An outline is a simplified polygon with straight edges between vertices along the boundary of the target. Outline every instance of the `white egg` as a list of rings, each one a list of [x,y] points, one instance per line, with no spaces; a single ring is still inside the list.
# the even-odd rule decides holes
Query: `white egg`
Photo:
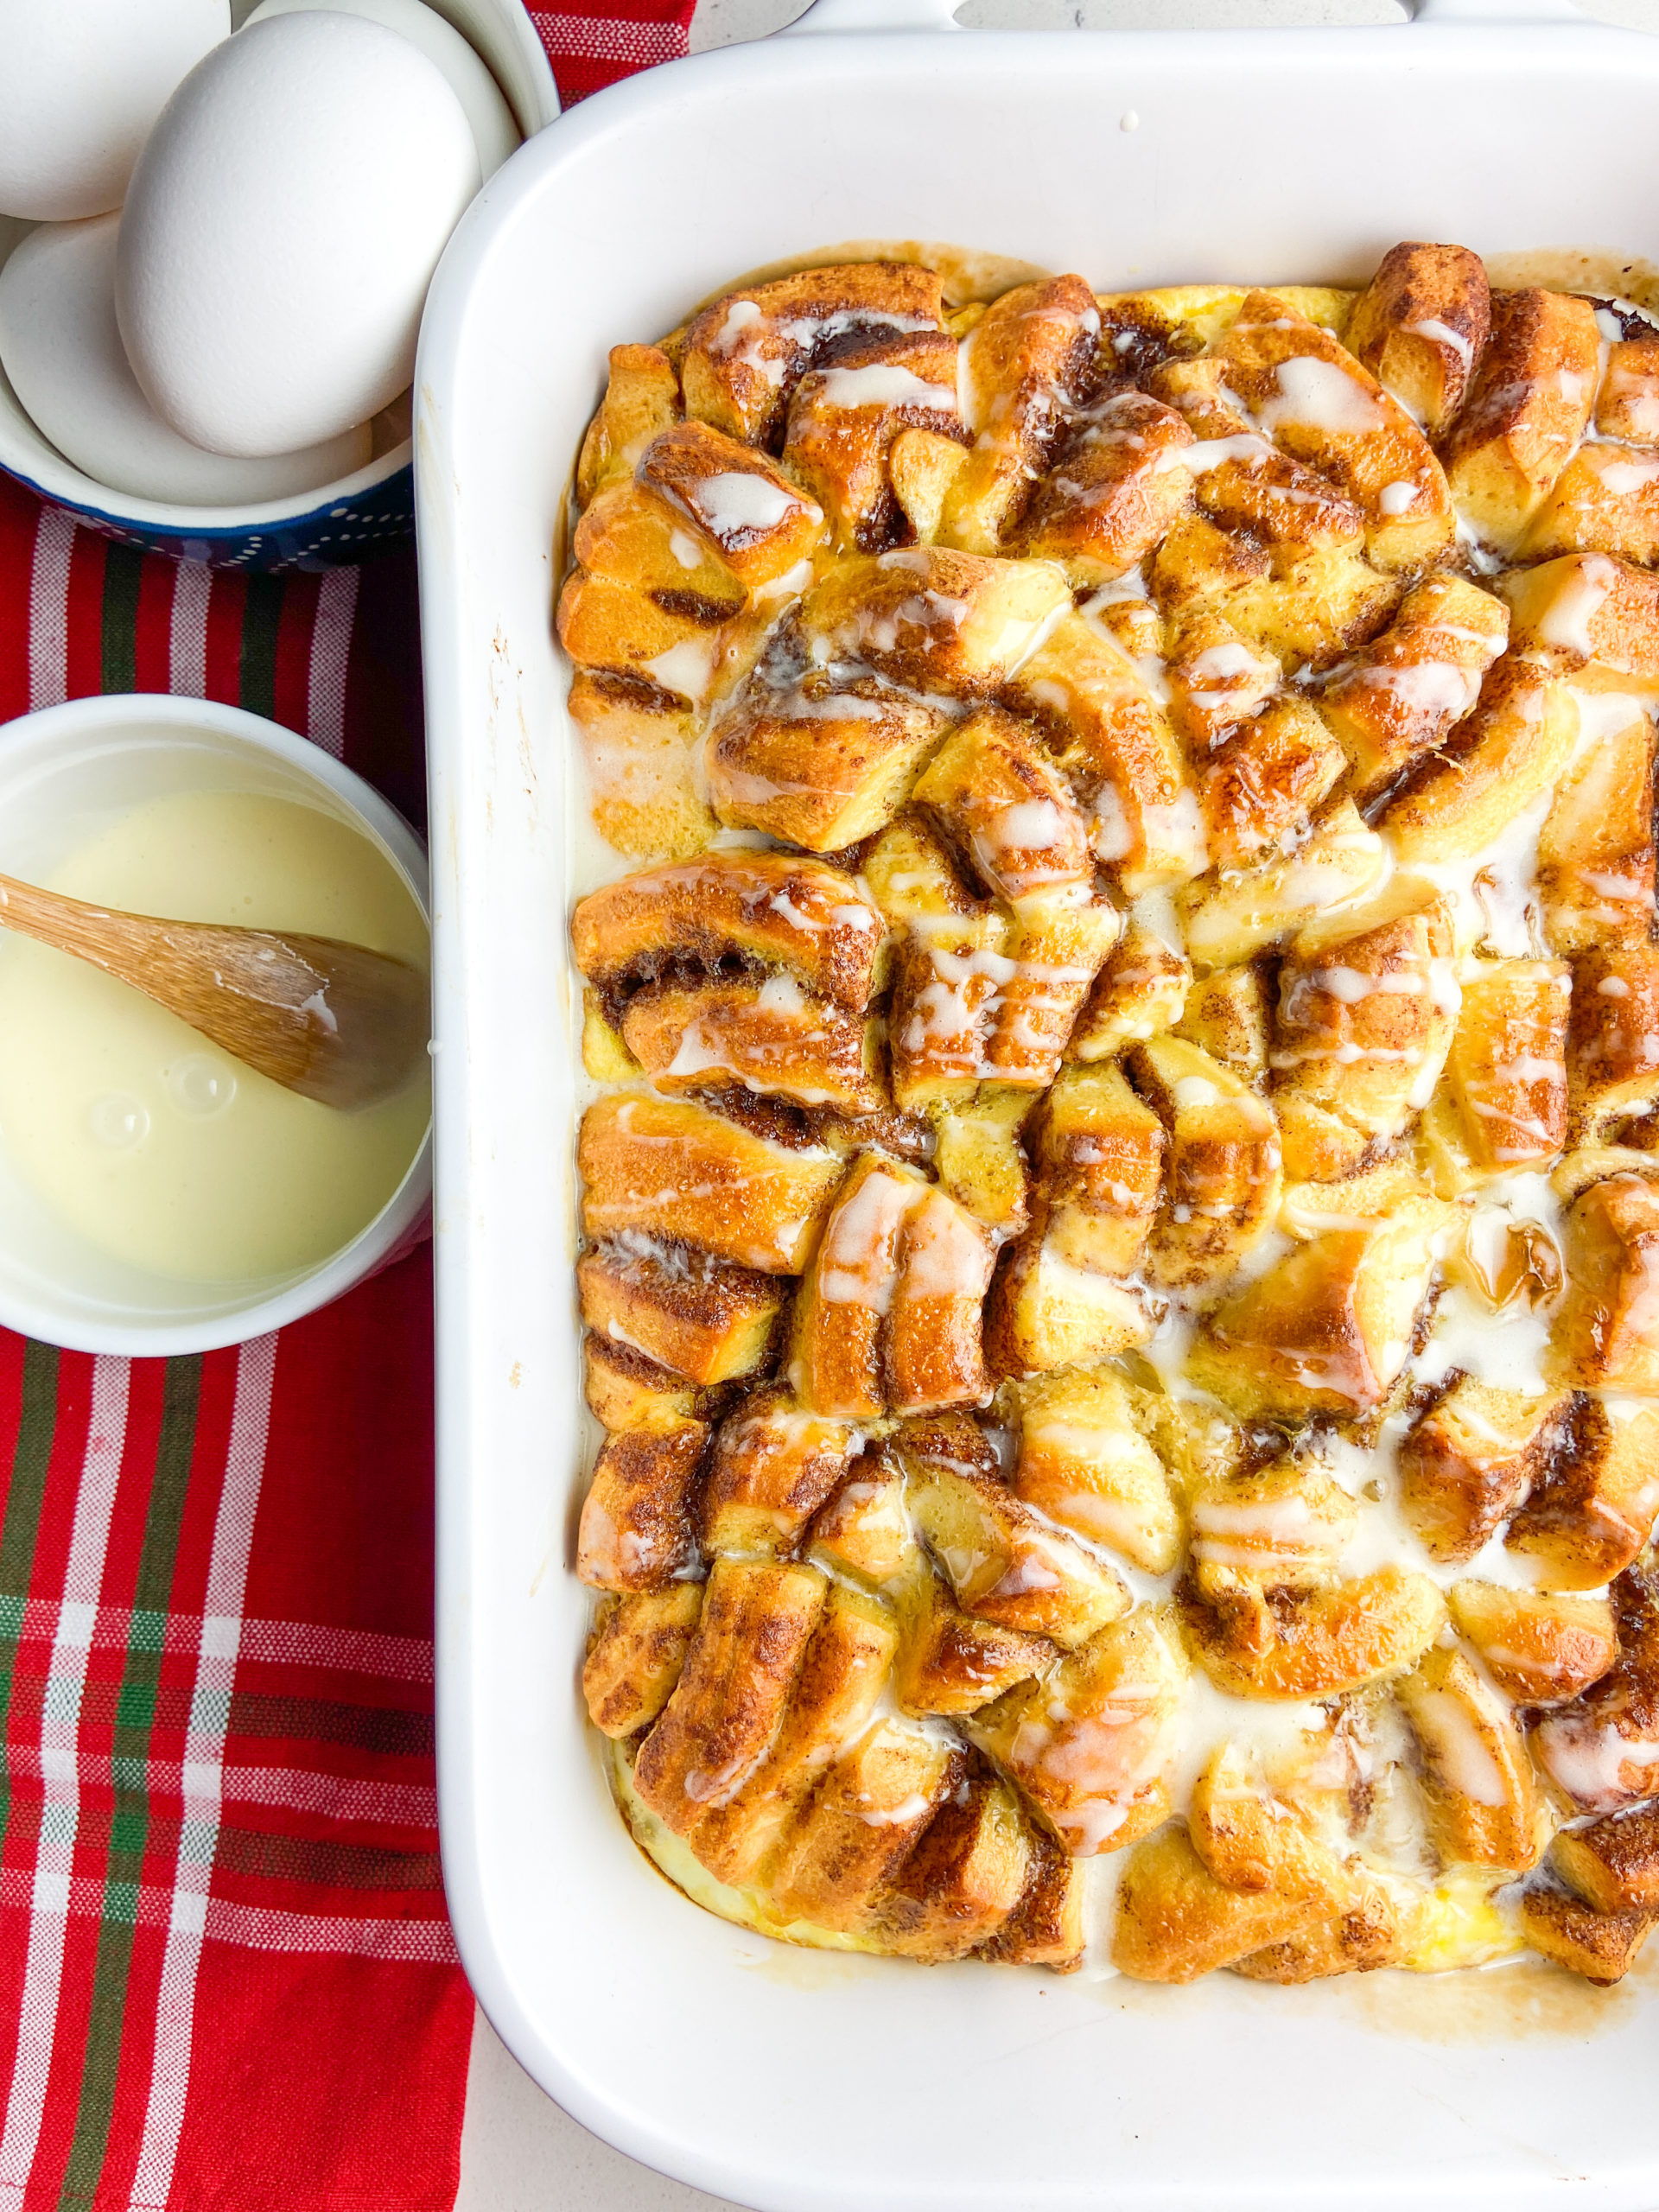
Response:
[[[479,158],[464,110],[442,71],[406,39],[377,23],[330,10],[277,16],[245,29],[206,57],[164,109],[135,170],[120,222],[115,300],[121,334],[138,382],[156,410],[189,440],[222,454],[282,454],[333,436],[378,412],[410,383],[425,292],[446,240],[480,182]]]
[[[411,41],[444,73],[465,110],[474,133],[482,177],[487,181],[523,141],[507,102],[486,63],[458,30],[422,0],[261,0],[245,20],[249,26],[276,15],[313,10],[323,7],[375,22]]]
[[[298,453],[257,459],[234,459],[204,450],[184,439],[154,414],[132,375],[117,327],[112,289],[119,215],[111,214],[74,224],[42,226],[28,235],[0,270],[0,362],[22,407],[42,435],[71,462],[104,486],[138,498],[192,506],[243,508],[316,490],[364,467],[372,457],[372,434],[366,423]]]
[[[0,213],[37,220],[74,219],[118,208],[146,137],[177,84],[212,47],[229,37],[230,0],[0,0]]]

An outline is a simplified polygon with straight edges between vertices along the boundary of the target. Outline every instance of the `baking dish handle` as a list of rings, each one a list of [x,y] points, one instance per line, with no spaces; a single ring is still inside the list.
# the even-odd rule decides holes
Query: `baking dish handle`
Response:
[[[784,28],[778,35],[960,29],[953,13],[961,0],[814,0],[803,15]]]
[[[959,29],[953,13],[960,0],[814,0],[803,15],[784,28],[778,35]],[[1513,25],[1534,22],[1584,22],[1586,16],[1573,0],[1406,0],[1414,23]]]
[[[1573,0],[1416,0],[1411,10],[1414,23],[1490,25],[1493,27],[1556,22],[1582,25],[1587,18]]]

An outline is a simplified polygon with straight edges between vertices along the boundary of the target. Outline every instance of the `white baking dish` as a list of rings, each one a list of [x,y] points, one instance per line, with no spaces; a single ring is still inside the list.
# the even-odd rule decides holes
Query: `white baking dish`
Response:
[[[585,105],[514,157],[462,224],[434,287],[418,365],[418,499],[430,741],[438,1036],[440,1795],[448,1897],[464,1960],[492,2019],[528,2069],[579,2119],[635,2157],[720,2194],[781,2212],[1110,2207],[1604,2208],[1644,2212],[1659,2204],[1659,1990],[1650,1975],[1609,1996],[1512,1967],[1436,1984],[1389,1975],[1280,1991],[1218,1975],[1191,1989],[783,1953],[690,1907],[631,1847],[607,1797],[574,1688],[588,1599],[567,1569],[581,1471],[565,918],[570,824],[584,806],[549,626],[558,504],[613,342],[655,336],[725,278],[814,246],[874,237],[947,240],[1081,271],[1100,287],[1218,278],[1362,280],[1399,238],[1454,238],[1487,252],[1567,245],[1659,254],[1659,43],[1520,6],[1443,0],[1398,29],[1058,36],[865,30],[880,0],[827,0],[853,28],[712,54],[634,79]]]

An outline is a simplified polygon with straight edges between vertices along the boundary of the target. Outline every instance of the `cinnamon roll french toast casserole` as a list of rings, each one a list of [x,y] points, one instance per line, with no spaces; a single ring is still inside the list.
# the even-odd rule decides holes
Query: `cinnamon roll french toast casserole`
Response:
[[[1536,1953],[1600,1985],[1624,1976],[1659,1916],[1659,946],[1655,915],[1654,714],[1659,701],[1659,316],[1624,293],[1504,288],[1461,246],[1403,243],[1361,290],[1205,285],[1102,296],[1073,273],[995,288],[910,248],[754,281],[716,297],[658,344],[619,344],[576,468],[573,550],[556,607],[598,839],[571,930],[585,995],[578,1277],[588,1403],[604,1433],[581,1515],[576,1570],[596,1599],[582,1684],[623,1817],[642,1849],[700,1905],[784,1940],[908,1958],[1292,1982],[1387,1967],[1438,1972]]]

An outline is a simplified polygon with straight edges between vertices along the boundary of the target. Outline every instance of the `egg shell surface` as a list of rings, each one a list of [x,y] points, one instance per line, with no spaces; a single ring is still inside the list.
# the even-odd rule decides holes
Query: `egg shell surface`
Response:
[[[327,486],[368,465],[373,440],[366,423],[321,444],[278,457],[239,460],[210,453],[188,442],[153,412],[132,374],[118,331],[112,293],[119,215],[113,213],[73,224],[41,226],[19,244],[0,272],[0,360],[14,391],[37,429],[70,462],[103,486],[137,498],[193,507],[242,509]]]
[[[178,83],[209,50],[231,35],[230,0],[0,0],[0,213],[35,220],[72,220],[118,208],[148,134]]]
[[[169,100],[137,166],[122,215],[116,264],[116,307],[122,339],[139,385],[157,413],[191,442],[225,454],[270,455],[321,442],[371,417],[409,385],[427,287],[447,239],[480,182],[479,158],[465,111],[443,73],[408,40],[377,23],[333,11],[302,11],[248,26],[200,62]]]
[[[485,61],[456,29],[435,10],[416,0],[261,0],[245,20],[248,26],[279,15],[315,10],[320,6],[378,22],[409,39],[442,71],[461,102],[472,127],[483,179],[487,181],[523,141],[510,107]]]

